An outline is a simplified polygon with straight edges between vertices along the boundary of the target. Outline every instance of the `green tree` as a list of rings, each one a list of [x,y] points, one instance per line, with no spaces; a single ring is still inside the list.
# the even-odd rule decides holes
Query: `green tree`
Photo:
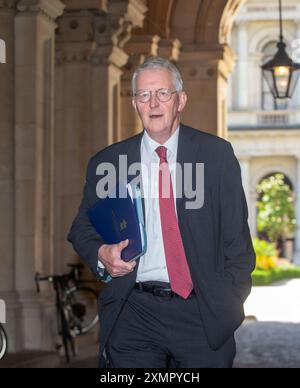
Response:
[[[265,232],[271,242],[275,242],[279,240],[285,241],[287,238],[292,237],[296,227],[295,210],[293,193],[291,189],[284,181],[284,176],[281,174],[276,174],[264,180],[257,186],[257,191],[260,195],[260,199],[257,203],[258,210],[257,223],[258,232]]]

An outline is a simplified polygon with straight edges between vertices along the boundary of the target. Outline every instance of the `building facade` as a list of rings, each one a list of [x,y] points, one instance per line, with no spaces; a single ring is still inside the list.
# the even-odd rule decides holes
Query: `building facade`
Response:
[[[263,48],[268,36],[262,31],[266,21],[262,18],[259,32],[251,43],[254,48],[242,45],[252,34],[248,28],[252,24],[242,20],[247,9],[238,14],[245,0],[114,0],[1,0],[0,5],[0,37],[6,45],[6,61],[0,65],[0,298],[7,302],[7,325],[11,351],[23,349],[52,349],[55,330],[54,298],[45,285],[41,294],[37,295],[34,282],[34,272],[49,273],[65,271],[67,262],[79,260],[66,240],[66,236],[80,201],[87,162],[90,156],[107,145],[130,136],[141,130],[141,125],[131,107],[131,95],[130,82],[134,67],[150,55],[158,55],[173,60],[182,72],[189,101],[182,121],[194,127],[228,138],[228,104],[230,108],[230,136],[242,165],[244,183],[248,199],[253,199],[256,181],[274,169],[285,172],[297,188],[300,182],[299,133],[292,125],[298,120],[297,103],[290,111],[265,113],[257,104],[256,87],[251,80],[259,76],[259,70],[254,67],[258,63],[259,47]],[[299,11],[296,2],[288,1],[294,7],[290,14],[288,40],[299,35],[299,26],[294,19]],[[288,115],[290,129],[272,124],[272,129],[258,128],[257,123],[266,120],[282,120]],[[228,77],[234,72],[230,90],[236,89],[239,94],[228,93]],[[267,21],[276,36],[275,8],[272,20]],[[248,80],[248,52],[251,52],[252,73]],[[252,229],[255,234],[253,205],[251,211]],[[243,128],[251,122],[255,122],[254,128]],[[237,57],[234,48],[240,56],[234,70]],[[264,168],[260,165],[262,157],[265,161]],[[263,1],[268,6],[275,2]],[[300,205],[298,196],[298,219]]]
[[[274,56],[279,38],[279,22],[278,1],[268,1],[248,0],[235,19],[231,37],[231,44],[237,55],[237,61],[235,70],[230,78],[228,93],[229,121],[229,139],[232,143],[241,165],[244,187],[248,201],[249,211],[249,221],[252,235],[257,236],[256,223],[256,205],[257,197],[256,186],[264,178],[277,172],[283,173],[295,193],[296,219],[298,227],[294,236],[293,248],[289,253],[289,258],[300,263],[300,117],[300,86],[299,82],[292,99],[275,102],[262,76],[261,65]],[[289,55],[295,59],[299,57],[300,37],[300,6],[298,1],[283,1],[283,32]]]

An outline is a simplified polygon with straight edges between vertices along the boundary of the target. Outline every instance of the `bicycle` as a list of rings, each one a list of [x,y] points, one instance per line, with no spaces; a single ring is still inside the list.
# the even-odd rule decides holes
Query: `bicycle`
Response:
[[[1,323],[0,325],[0,360],[4,357],[7,351],[8,345],[8,341],[6,332]]]
[[[37,292],[40,292],[40,281],[47,281],[53,284],[53,288],[56,294],[56,305],[58,332],[61,337],[67,363],[70,363],[70,350],[73,356],[76,356],[75,337],[85,334],[91,330],[97,324],[98,320],[97,302],[98,296],[96,291],[89,287],[80,285],[88,281],[81,280],[81,270],[84,266],[80,264],[68,264],[71,269],[69,273],[60,275],[50,275],[42,276],[36,272],[35,279]]]

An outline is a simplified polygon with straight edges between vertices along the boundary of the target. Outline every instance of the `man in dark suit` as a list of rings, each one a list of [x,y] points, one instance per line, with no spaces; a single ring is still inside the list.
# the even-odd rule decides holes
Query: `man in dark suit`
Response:
[[[93,272],[108,283],[100,296],[100,356],[112,367],[130,368],[135,367],[231,367],[235,356],[235,346],[234,333],[244,319],[243,304],[251,289],[251,274],[255,265],[255,258],[247,221],[248,213],[241,181],[240,167],[229,142],[220,138],[180,124],[180,115],[186,104],[187,99],[180,74],[175,66],[168,61],[158,58],[150,58],[136,70],[133,79],[133,105],[142,120],[144,131],[138,135],[109,147],[95,155],[89,162],[83,198],[78,214],[73,223],[68,239]],[[129,241],[123,241],[115,245],[106,245],[88,220],[87,211],[98,199],[96,192],[97,184],[105,175],[99,177],[99,165],[110,163],[116,170],[117,177],[120,170],[119,155],[126,156],[129,168],[133,163],[141,163],[141,178],[144,197],[143,201],[148,247],[146,254],[135,262],[124,263],[119,256]],[[135,177],[128,175],[127,182]]]

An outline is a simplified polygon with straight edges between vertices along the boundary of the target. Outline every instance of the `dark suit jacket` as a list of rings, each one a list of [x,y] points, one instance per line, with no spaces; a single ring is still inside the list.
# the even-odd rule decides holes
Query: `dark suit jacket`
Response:
[[[251,289],[251,274],[255,265],[255,255],[252,244],[247,221],[247,207],[241,181],[240,167],[230,144],[221,138],[181,125],[178,146],[178,163],[204,163],[205,180],[204,189],[204,206],[197,210],[186,210],[185,199],[177,199],[177,210],[179,225],[200,311],[195,312],[203,323],[208,340],[213,350],[223,345],[243,321],[244,317],[243,304]],[[96,175],[97,166],[104,162],[110,162],[118,168],[119,155],[128,155],[128,166],[132,163],[141,161],[140,149],[143,133],[111,146],[96,154],[90,161],[88,166],[83,198],[79,211],[72,225],[68,238],[76,250],[97,277],[98,251],[103,241],[91,225],[85,211],[97,201],[96,185],[101,177]],[[101,355],[113,325],[136,281],[137,265],[134,272],[126,276],[113,279],[100,294],[99,307],[101,332],[100,347]],[[129,177],[129,181],[134,177]]]

